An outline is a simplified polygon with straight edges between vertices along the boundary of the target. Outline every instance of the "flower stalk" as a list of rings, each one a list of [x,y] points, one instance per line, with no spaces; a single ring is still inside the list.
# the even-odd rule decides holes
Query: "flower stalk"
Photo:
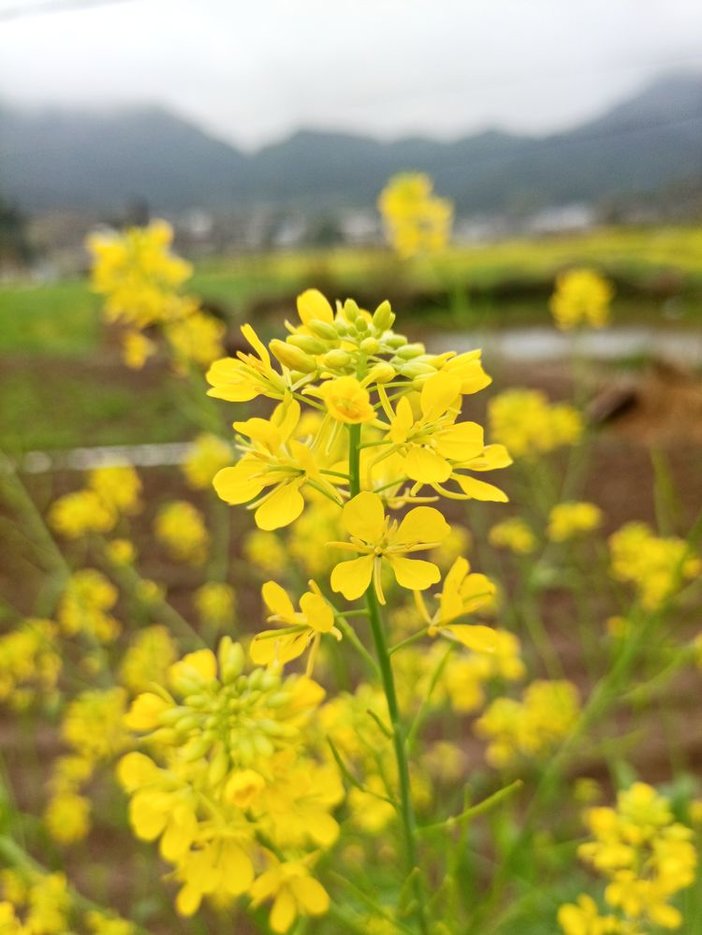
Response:
[[[392,732],[392,739],[397,767],[400,798],[399,807],[404,836],[407,874],[413,876],[413,887],[416,903],[415,914],[418,930],[424,935],[429,932],[423,881],[418,863],[417,846],[417,823],[412,800],[406,734],[399,710],[393,670],[384,630],[380,607],[375,589],[372,581],[364,595],[382,684],[388,708]],[[360,492],[360,424],[349,425],[349,463],[350,491],[352,498]]]

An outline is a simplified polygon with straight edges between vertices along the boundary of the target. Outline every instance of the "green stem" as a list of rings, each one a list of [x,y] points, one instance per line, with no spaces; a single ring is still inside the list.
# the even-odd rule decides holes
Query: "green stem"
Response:
[[[400,715],[393,672],[378,600],[372,582],[365,595],[365,599],[382,683],[386,698],[393,736],[393,744],[397,766],[400,797],[400,813],[405,841],[407,874],[413,874],[413,886],[416,902],[416,918],[419,930],[424,935],[428,935],[429,930],[427,921],[424,888],[421,873],[417,873],[417,824],[411,794],[410,775],[405,732]],[[349,461],[350,491],[352,498],[360,492],[360,425],[349,425]]]

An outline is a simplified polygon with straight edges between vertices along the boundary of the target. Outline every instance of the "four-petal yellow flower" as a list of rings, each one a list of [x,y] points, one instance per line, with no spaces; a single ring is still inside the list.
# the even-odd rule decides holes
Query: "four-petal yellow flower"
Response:
[[[299,608],[297,612],[286,591],[274,581],[267,581],[262,588],[262,598],[270,612],[267,621],[276,624],[280,629],[262,631],[254,636],[249,650],[252,661],[257,665],[267,665],[275,663],[281,666],[303,654],[308,647],[313,644],[308,665],[308,675],[312,667],[316,649],[323,633],[330,633],[340,640],[342,635],[334,625],[334,610],[324,598],[315,582],[309,581],[310,591],[305,592],[300,599]]]
[[[381,580],[382,562],[386,561],[390,566],[399,585],[410,590],[423,590],[440,581],[440,571],[434,563],[425,560],[406,558],[407,553],[435,548],[449,533],[450,528],[442,514],[434,508],[421,506],[413,509],[399,522],[386,516],[382,499],[375,493],[361,492],[343,507],[342,524],[351,537],[351,542],[331,543],[335,547],[359,553],[360,557],[336,564],[331,576],[332,589],[343,594],[346,599],[354,600],[362,596],[373,582],[379,601],[385,603]]]

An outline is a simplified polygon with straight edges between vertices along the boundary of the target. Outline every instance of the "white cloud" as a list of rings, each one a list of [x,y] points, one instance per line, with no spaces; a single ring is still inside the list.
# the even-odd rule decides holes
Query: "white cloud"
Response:
[[[645,79],[665,68],[702,66],[702,56],[695,41],[702,24],[702,5],[688,0],[396,0],[235,0],[131,0],[111,5],[13,19],[0,23],[0,98],[29,103],[108,105],[138,101],[163,103],[194,118],[217,133],[244,145],[258,145],[300,126],[331,127],[393,137],[409,132],[451,136],[491,124],[540,133],[584,118],[630,92]]]

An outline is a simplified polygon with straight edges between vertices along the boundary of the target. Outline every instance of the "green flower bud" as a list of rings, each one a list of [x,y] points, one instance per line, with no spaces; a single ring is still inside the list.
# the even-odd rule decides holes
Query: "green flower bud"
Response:
[[[407,338],[403,335],[394,333],[384,338],[385,345],[389,348],[395,350],[407,344]]]
[[[306,327],[317,337],[325,341],[335,341],[338,337],[338,333],[336,327],[332,324],[316,319],[307,322]]]
[[[376,338],[368,337],[362,340],[360,344],[360,350],[367,355],[372,355],[377,354],[380,348],[380,343]]]
[[[380,333],[384,332],[390,328],[394,322],[395,316],[391,309],[389,301],[385,300],[376,309],[372,317],[372,323],[374,328]]]
[[[399,362],[398,369],[401,375],[410,379],[414,379],[420,377],[430,375],[436,373],[435,369],[425,362],[416,360],[418,361]]]
[[[278,339],[274,339],[269,343],[269,348],[271,352],[281,364],[290,368],[306,373],[314,372],[317,368],[316,361],[310,356],[300,349]]]
[[[327,348],[325,343],[311,335],[299,334],[294,334],[287,338],[286,343],[302,350],[308,354],[318,355],[325,352]]]
[[[199,737],[194,738],[187,743],[182,749],[182,753],[183,759],[187,762],[193,762],[204,757],[209,750],[211,743],[211,738],[204,734]]]
[[[212,760],[208,769],[208,783],[213,786],[218,785],[224,778],[228,771],[229,765],[229,758],[226,752],[220,748],[217,752]]]
[[[269,758],[273,755],[275,748],[272,742],[263,734],[255,734],[252,739],[254,748],[255,748],[258,755],[265,758]]]
[[[342,306],[342,313],[345,319],[349,322],[354,322],[360,316],[360,310],[356,302],[352,299],[347,299]]]
[[[222,681],[226,684],[233,682],[243,671],[245,663],[245,654],[240,644],[233,641],[231,637],[225,636],[220,642],[218,650],[218,657],[219,665]]]
[[[382,361],[373,366],[367,375],[366,382],[368,385],[372,383],[380,384],[390,382],[396,375],[396,370],[390,363]]]
[[[339,369],[343,369],[349,366],[352,360],[351,355],[347,352],[337,348],[326,353],[322,358],[323,365],[334,370]]]
[[[419,343],[415,343],[411,344],[408,344],[401,348],[397,352],[397,356],[404,360],[409,360],[422,355],[425,354],[425,348],[423,344]]]

